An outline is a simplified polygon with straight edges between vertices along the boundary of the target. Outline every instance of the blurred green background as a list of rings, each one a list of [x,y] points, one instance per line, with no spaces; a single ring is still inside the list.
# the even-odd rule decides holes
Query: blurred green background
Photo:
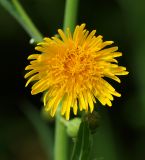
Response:
[[[130,72],[128,76],[120,78],[123,82],[119,85],[111,81],[111,82],[122,95],[121,99],[116,97],[112,108],[100,107],[99,112],[101,116],[100,126],[98,128],[96,134],[94,134],[94,141],[91,160],[145,160],[145,70],[145,0],[95,0],[87,1],[80,0],[77,24],[86,23],[88,30],[97,29],[97,33],[103,35],[105,40],[112,40],[119,46],[119,50],[123,52],[123,56],[119,60],[119,64],[127,67],[127,70]],[[23,77],[25,72],[24,69],[28,63],[27,59],[28,55],[34,53],[34,46],[29,44],[30,38],[20,25],[17,22],[5,9],[0,6],[0,77],[0,160],[50,160],[53,152],[53,144],[54,122],[43,116],[41,110],[42,108],[41,95],[31,96],[30,93],[30,88],[25,88],[25,81]],[[26,0],[19,0],[35,24],[44,36],[53,36],[58,28],[62,28],[65,2],[64,0]],[[71,146],[73,142],[70,140]]]

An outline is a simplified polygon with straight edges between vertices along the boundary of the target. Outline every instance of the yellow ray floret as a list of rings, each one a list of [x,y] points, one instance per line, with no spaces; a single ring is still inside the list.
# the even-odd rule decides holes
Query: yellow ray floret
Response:
[[[26,87],[30,82],[34,82],[31,92],[33,95],[45,91],[43,98],[45,109],[50,112],[51,116],[54,116],[59,105],[61,102],[61,114],[65,116],[68,121],[70,114],[71,107],[75,115],[77,114],[77,110],[83,110],[92,112],[94,109],[94,102],[95,104],[97,99],[104,105],[112,106],[111,100],[112,101],[114,96],[120,97],[121,96],[103,77],[107,77],[112,79],[120,83],[120,79],[116,76],[121,75],[127,75],[126,67],[118,66],[118,61],[114,58],[122,56],[122,53],[117,51],[119,47],[106,47],[113,43],[113,41],[107,41],[103,42],[101,35],[95,36],[96,29],[89,33],[85,28],[85,23],[79,26],[76,26],[73,35],[70,31],[68,27],[65,34],[61,29],[57,30],[60,37],[44,38],[43,42],[38,44],[35,49],[41,52],[41,54],[33,54],[28,57],[30,64],[25,69],[30,71],[24,77],[29,79],[27,80]]]

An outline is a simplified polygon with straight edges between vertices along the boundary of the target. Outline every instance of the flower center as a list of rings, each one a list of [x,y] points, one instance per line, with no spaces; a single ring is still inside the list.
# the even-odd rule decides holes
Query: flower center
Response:
[[[65,71],[69,76],[80,75],[87,71],[89,69],[88,64],[88,62],[87,57],[88,57],[85,53],[81,48],[75,48],[77,49],[73,49],[68,51],[67,52],[64,63],[64,69]]]

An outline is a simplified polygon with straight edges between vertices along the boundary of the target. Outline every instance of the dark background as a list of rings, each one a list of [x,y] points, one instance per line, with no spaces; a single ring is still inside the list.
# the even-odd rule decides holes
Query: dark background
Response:
[[[119,45],[119,51],[123,52],[123,56],[119,60],[119,64],[127,67],[127,69],[130,73],[125,77],[121,77],[122,83],[119,85],[111,81],[111,82],[122,95],[122,98],[116,98],[113,102],[113,107],[109,108],[102,106],[100,110],[101,120],[100,125],[94,137],[94,142],[92,156],[92,160],[145,160],[145,70],[145,0],[101,0],[103,1],[96,0],[86,1],[80,0],[77,24],[86,23],[88,30],[97,29],[97,33],[103,35],[105,40],[113,40],[118,47]],[[30,93],[30,87],[25,88],[25,81],[23,77],[25,73],[24,68],[28,64],[27,57],[34,52],[34,46],[29,44],[30,38],[20,25],[17,22],[5,9],[0,6],[0,88],[0,160],[47,160],[50,155],[51,157],[52,149],[53,134],[54,124],[53,120],[51,123],[45,114],[41,110],[42,106],[41,95],[31,96]],[[35,24],[44,36],[53,36],[56,32],[58,28],[62,28],[65,2],[64,0],[28,0],[19,0]],[[46,154],[48,149],[49,155]]]

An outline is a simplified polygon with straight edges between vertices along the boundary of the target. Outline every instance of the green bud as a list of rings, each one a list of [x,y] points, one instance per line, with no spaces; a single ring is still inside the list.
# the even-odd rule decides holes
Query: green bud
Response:
[[[74,118],[74,119],[67,121],[66,125],[67,129],[67,132],[69,136],[73,138],[77,137],[78,131],[80,126],[81,120],[80,118]]]

